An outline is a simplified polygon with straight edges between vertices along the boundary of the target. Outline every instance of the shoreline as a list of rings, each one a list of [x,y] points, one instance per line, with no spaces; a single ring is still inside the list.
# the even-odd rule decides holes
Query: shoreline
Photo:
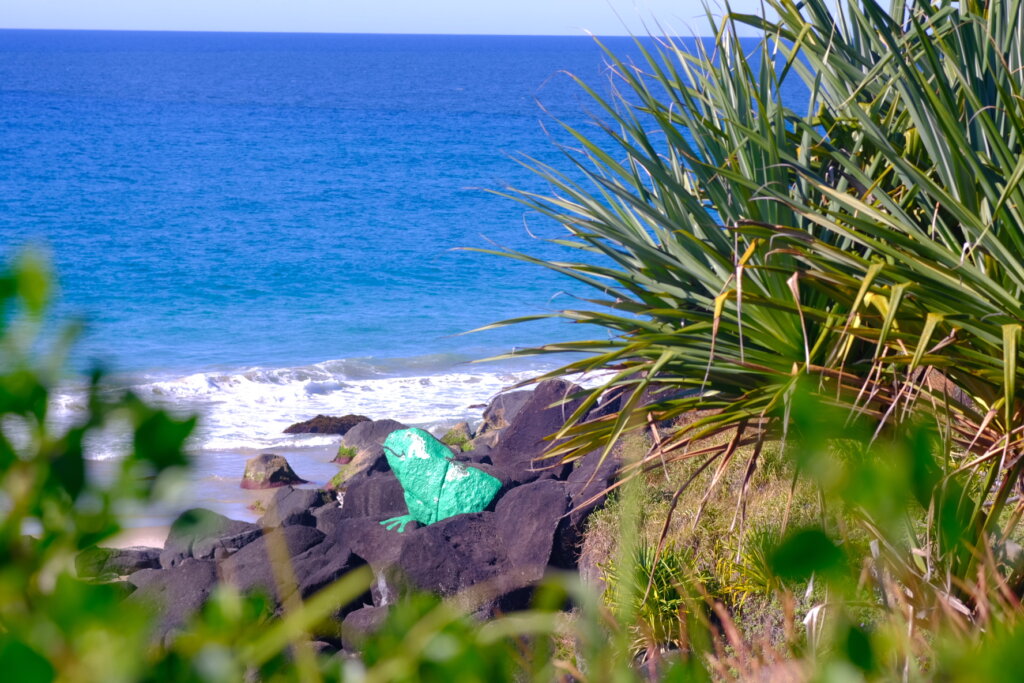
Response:
[[[169,533],[170,525],[164,525],[146,526],[130,528],[125,528],[109,539],[102,543],[103,547],[122,549],[137,547],[163,548]]]

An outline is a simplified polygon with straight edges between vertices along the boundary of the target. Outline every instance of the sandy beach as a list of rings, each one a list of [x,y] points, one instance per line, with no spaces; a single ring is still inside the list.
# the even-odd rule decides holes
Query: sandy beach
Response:
[[[124,529],[102,545],[106,547],[118,548],[139,547],[152,547],[159,548],[163,547],[169,531],[169,525],[159,525]]]

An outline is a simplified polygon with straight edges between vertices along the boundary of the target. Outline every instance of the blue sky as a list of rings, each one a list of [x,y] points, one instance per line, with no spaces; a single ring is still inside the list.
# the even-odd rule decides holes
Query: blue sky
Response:
[[[259,31],[376,33],[434,33],[579,35],[588,32],[603,35],[645,32],[642,22],[656,17],[670,34],[708,34],[700,2],[693,0],[0,0],[0,28],[15,28]],[[758,11],[758,0],[732,0],[734,11]]]

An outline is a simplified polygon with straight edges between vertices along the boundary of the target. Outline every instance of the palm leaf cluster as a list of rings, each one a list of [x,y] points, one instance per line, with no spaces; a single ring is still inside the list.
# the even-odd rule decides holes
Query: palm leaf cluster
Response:
[[[702,458],[702,467],[724,473],[741,445],[754,444],[745,466],[752,473],[765,438],[784,438],[794,388],[809,379],[817,401],[849,407],[873,419],[879,433],[926,408],[945,434],[945,477],[962,477],[956,488],[937,483],[939,503],[970,519],[975,542],[1020,518],[1006,509],[1022,470],[1020,333],[1024,322],[1024,25],[1021,0],[892,2],[886,9],[869,0],[834,9],[825,0],[766,0],[777,19],[732,14],[715,27],[713,42],[637,41],[640,60],[627,61],[608,54],[614,89],[607,96],[581,82],[600,109],[598,136],[566,125],[572,174],[528,161],[550,185],[550,193],[513,193],[522,203],[562,224],[569,234],[558,242],[580,255],[559,263],[511,253],[574,278],[596,293],[580,306],[553,315],[610,330],[605,339],[551,345],[519,353],[582,352],[586,354],[551,374],[607,373],[561,433],[552,455],[570,458],[599,447],[607,453],[623,433],[702,409],[702,416],[656,441],[645,459],[629,465],[631,474],[677,459]],[[786,109],[781,90],[796,78],[810,91],[807,111]],[[580,418],[592,404],[613,395],[621,401],[617,411],[586,423]],[[758,28],[763,38],[754,46],[737,38],[737,22]],[[953,553],[954,574],[972,567],[971,552]]]

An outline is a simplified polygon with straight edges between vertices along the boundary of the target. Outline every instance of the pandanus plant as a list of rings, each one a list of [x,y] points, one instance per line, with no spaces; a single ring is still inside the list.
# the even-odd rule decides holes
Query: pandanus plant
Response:
[[[573,278],[595,294],[576,307],[549,315],[609,330],[603,339],[549,345],[516,353],[584,353],[550,375],[602,372],[603,379],[567,422],[549,456],[570,459],[599,447],[607,456],[622,434],[700,410],[701,416],[658,438],[642,460],[627,465],[626,477],[675,460],[696,459],[716,483],[741,451],[748,482],[766,439],[785,439],[793,393],[801,382],[820,400],[873,420],[877,436],[922,413],[934,417],[944,438],[927,514],[949,513],[965,522],[967,537],[944,538],[939,524],[929,524],[913,544],[942,558],[948,587],[972,573],[981,548],[1008,535],[1024,509],[1010,502],[1022,469],[1020,336],[1024,318],[1024,23],[1020,0],[893,2],[885,10],[872,0],[833,9],[826,0],[765,0],[775,19],[730,13],[720,24],[708,15],[716,36],[710,41],[638,40],[636,62],[607,54],[613,86],[610,96],[580,82],[599,107],[598,135],[565,125],[570,173],[526,159],[551,187],[548,193],[514,191],[509,194],[567,229],[561,244],[580,255],[562,262],[509,253]],[[806,111],[787,109],[781,90],[797,78],[809,92]],[[609,395],[619,396],[619,409],[585,422],[588,408]],[[737,38],[737,23],[762,32],[755,46]],[[742,528],[744,497],[741,491],[735,522]]]

